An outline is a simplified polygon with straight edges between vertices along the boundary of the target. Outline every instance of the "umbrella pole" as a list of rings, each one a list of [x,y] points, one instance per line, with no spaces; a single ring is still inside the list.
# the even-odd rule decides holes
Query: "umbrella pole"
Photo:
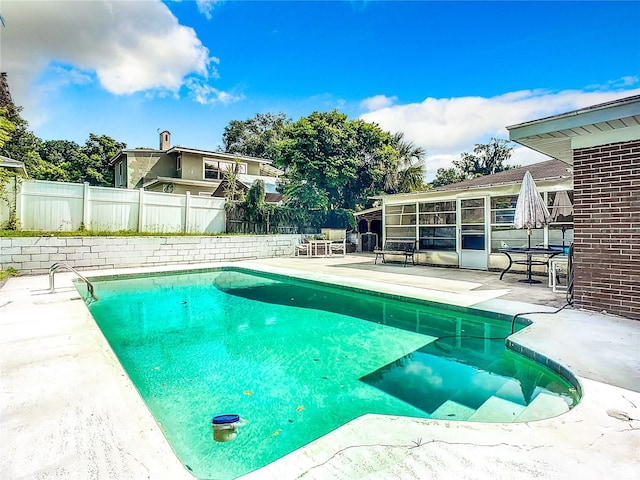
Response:
[[[531,254],[527,252],[527,279],[530,286],[532,282],[532,273],[531,258]],[[531,248],[531,229],[529,228],[527,229],[528,243],[528,250],[532,249]]]

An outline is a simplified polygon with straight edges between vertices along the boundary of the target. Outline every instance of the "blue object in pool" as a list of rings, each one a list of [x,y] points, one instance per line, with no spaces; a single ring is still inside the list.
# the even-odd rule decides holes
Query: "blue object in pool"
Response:
[[[232,414],[228,414],[226,415],[222,415],[214,416],[212,422],[212,424],[218,425],[235,423],[239,422],[240,417],[237,415]]]
[[[213,435],[213,439],[217,442],[229,442],[235,440],[237,436],[238,424],[240,419],[239,415],[231,414],[214,416],[212,421]]]

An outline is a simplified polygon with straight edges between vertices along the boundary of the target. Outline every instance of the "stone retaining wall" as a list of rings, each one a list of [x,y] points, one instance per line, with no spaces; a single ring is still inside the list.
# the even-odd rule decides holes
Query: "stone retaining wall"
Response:
[[[263,258],[294,255],[296,245],[300,240],[300,235],[259,235],[255,236],[182,236],[108,237],[0,237],[0,269],[14,268],[23,274],[46,274],[53,263],[65,262],[80,270],[156,266],[180,264],[217,262],[257,258]]]

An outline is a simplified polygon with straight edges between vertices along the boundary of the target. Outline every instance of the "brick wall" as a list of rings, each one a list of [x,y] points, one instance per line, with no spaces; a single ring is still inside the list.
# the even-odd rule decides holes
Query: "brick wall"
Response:
[[[574,262],[575,266],[574,283],[574,300],[577,307],[592,310],[602,310],[640,320],[640,140],[574,150]]]
[[[118,268],[216,262],[256,258],[264,258],[282,256],[293,256],[296,244],[300,241],[300,235],[260,235],[258,236],[182,236],[134,237],[14,237],[0,238],[0,268],[5,269],[12,267],[24,274],[45,274],[54,262],[68,262],[71,266],[82,270]]]

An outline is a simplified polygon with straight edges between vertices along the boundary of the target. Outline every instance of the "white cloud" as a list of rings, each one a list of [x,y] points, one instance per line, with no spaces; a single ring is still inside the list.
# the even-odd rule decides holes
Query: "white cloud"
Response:
[[[365,110],[372,111],[381,109],[389,107],[397,101],[397,97],[388,97],[384,95],[378,95],[362,100],[360,103],[361,108]]]
[[[383,129],[393,132],[403,131],[406,138],[427,150],[428,181],[433,178],[437,168],[451,168],[453,160],[459,159],[462,152],[471,152],[475,144],[486,142],[491,137],[508,139],[507,126],[566,112],[628,96],[640,94],[640,89],[609,91],[605,88],[635,85],[638,81],[637,77],[626,77],[598,87],[600,91],[586,91],[570,90],[554,92],[539,90],[516,91],[493,97],[426,98],[422,103],[387,106],[361,115],[362,120],[378,123]],[[515,148],[510,163],[526,165],[548,158],[525,148]],[[371,98],[390,98],[382,95]]]
[[[199,11],[208,19],[212,19],[212,13],[216,6],[224,2],[224,0],[195,0]]]
[[[48,82],[54,72],[57,85],[77,84],[78,74],[84,84],[88,79],[97,80],[104,89],[116,95],[131,94],[138,92],[177,93],[185,83],[188,76],[197,76],[205,81],[218,76],[214,66],[219,60],[211,56],[192,28],[181,25],[165,4],[158,0],[128,1],[30,1],[4,0],[2,6],[7,28],[2,28],[2,69],[7,72],[14,101],[28,110],[38,104],[37,83]],[[65,70],[69,74],[65,81],[62,77]]]
[[[187,80],[187,84],[195,101],[203,105],[210,104],[221,104],[226,105],[240,101],[246,98],[241,94],[237,94],[221,91],[207,84],[202,82],[199,79],[191,78]]]

